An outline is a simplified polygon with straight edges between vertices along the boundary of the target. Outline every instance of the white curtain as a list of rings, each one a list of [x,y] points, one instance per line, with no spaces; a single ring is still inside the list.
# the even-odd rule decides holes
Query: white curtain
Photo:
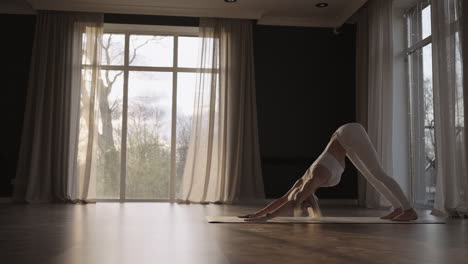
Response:
[[[388,175],[392,175],[392,142],[393,110],[393,59],[392,0],[372,0],[368,2],[368,63],[368,110],[367,127],[369,136],[371,139],[379,156],[382,166]],[[376,208],[390,205],[390,203],[367,182],[365,195],[366,199],[365,203],[367,207]]]
[[[107,94],[103,94],[102,89],[100,75],[101,49],[103,30],[103,15],[88,15],[76,21],[74,31],[77,36],[73,72],[72,92],[71,96],[72,100],[72,109],[70,117],[71,125],[70,149],[72,154],[69,160],[68,184],[67,188],[69,199],[76,202],[91,202],[95,200],[96,196],[96,181],[95,177],[98,137],[98,130],[100,119],[100,111],[99,104],[101,95],[106,98]]]
[[[461,2],[462,8],[462,14],[466,14],[464,16],[461,16],[461,23],[460,27],[461,37],[461,44],[460,42],[461,48],[462,57],[463,81],[463,94],[464,102],[468,102],[468,80],[467,82],[468,74],[468,59],[468,20],[467,16],[468,12],[468,3],[464,2]],[[464,132],[465,154],[465,161],[468,165],[468,154],[465,153],[468,151],[468,134],[465,129]],[[468,116],[468,107],[464,107],[464,116]],[[468,119],[464,119],[464,128],[468,127]],[[468,190],[465,189],[465,192],[468,192]]]
[[[252,21],[227,19],[215,19],[201,18],[200,23],[201,46],[200,55],[200,66],[202,70],[198,73],[192,129],[187,158],[178,200],[182,202],[207,203],[219,203],[250,202],[264,198],[263,183],[259,153],[257,129],[255,88],[253,62]]]
[[[461,5],[463,0],[432,0],[433,57],[434,73],[434,105],[436,144],[436,168],[437,176],[435,205],[432,213],[436,215],[468,215],[468,169],[466,155],[466,135],[464,113],[462,48],[463,30]]]
[[[48,11],[38,11],[34,44],[31,65],[21,145],[13,197],[15,201],[39,202],[62,201],[69,201],[77,199],[87,199],[82,195],[74,195],[76,184],[71,182],[71,173],[73,169],[74,151],[73,142],[75,141],[77,128],[75,122],[76,110],[79,105],[79,87],[81,67],[81,50],[82,34],[86,32],[86,39],[92,39],[87,32],[92,28],[102,28],[102,15]],[[84,50],[91,44],[89,40]]]

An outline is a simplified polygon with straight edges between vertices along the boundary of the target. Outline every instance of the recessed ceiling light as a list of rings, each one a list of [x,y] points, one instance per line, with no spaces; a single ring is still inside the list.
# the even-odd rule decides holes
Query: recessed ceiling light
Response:
[[[326,3],[320,3],[316,4],[316,7],[321,8],[329,7],[328,6],[328,4]]]
[[[237,2],[237,0],[223,0],[228,3],[232,3]]]

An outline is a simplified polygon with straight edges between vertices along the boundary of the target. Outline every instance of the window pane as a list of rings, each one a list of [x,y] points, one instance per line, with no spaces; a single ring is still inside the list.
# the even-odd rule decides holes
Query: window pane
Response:
[[[103,34],[101,61],[102,65],[124,65],[125,37],[125,34]]]
[[[172,92],[172,73],[160,72],[152,72],[130,71],[129,76],[128,103],[127,155],[126,197],[132,199],[169,199],[169,194],[170,164],[171,148]]]
[[[426,161],[425,162],[426,195],[427,203],[433,203],[435,198],[436,173],[435,168],[435,142],[434,115],[433,92],[432,65],[432,45],[430,44],[423,48],[422,54],[423,58],[423,78],[424,100],[424,120],[425,136],[424,140]]]
[[[99,113],[98,134],[96,168],[96,193],[98,198],[119,198],[120,194],[120,175],[121,153],[121,138],[122,116],[123,80],[123,71],[115,71],[101,70],[102,88],[103,94],[108,94],[107,97],[103,97],[98,101]]]
[[[429,5],[422,10],[422,15],[421,19],[422,19],[421,23],[422,27],[422,39],[424,39],[431,35],[431,6]]]
[[[411,93],[412,149],[412,166],[414,185],[413,184],[415,202],[419,204],[432,204],[435,198],[436,176],[436,162],[435,131],[433,95],[432,60],[432,45],[430,44],[416,51],[410,55],[410,59]]]
[[[456,32],[455,35],[455,74],[456,72],[455,84],[457,88],[456,91],[455,116],[455,123],[458,128],[457,133],[457,137],[463,138],[463,134],[465,124],[464,121],[464,109],[463,86],[463,70],[462,53],[460,36],[460,32]]]
[[[415,45],[420,41],[426,38],[431,35],[431,5],[429,5],[429,1],[426,0],[419,3],[412,9],[407,13],[408,35],[408,47],[411,47]]]
[[[130,35],[129,65],[134,66],[142,66],[165,67],[173,67],[173,50],[174,36],[165,36],[143,35]]]
[[[178,67],[194,68],[198,66],[199,64],[198,58],[199,46],[199,38],[197,37],[179,37],[178,42]]]
[[[417,42],[421,40],[421,37],[419,36],[420,20],[420,11],[417,7],[410,12],[409,11],[407,19],[408,27],[408,47],[410,47],[417,43]]]
[[[178,73],[177,84],[177,125],[176,156],[176,166],[177,170],[176,177],[176,190],[178,190],[182,179],[191,132],[194,102],[196,79],[196,73]]]

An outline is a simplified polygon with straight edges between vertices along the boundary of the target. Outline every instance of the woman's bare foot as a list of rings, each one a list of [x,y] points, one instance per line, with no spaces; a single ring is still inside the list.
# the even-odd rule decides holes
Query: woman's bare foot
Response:
[[[387,219],[389,220],[399,215],[404,212],[403,211],[402,208],[396,208],[394,211],[385,216],[380,217],[380,219]]]
[[[411,208],[411,209],[404,210],[402,213],[395,217],[390,220],[394,221],[406,221],[415,220],[418,218],[417,214],[415,210]]]

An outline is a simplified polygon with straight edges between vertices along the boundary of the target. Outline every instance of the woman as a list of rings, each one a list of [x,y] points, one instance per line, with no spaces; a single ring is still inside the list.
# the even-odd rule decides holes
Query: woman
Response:
[[[264,221],[280,215],[289,215],[302,216],[305,214],[313,217],[322,216],[317,202],[317,198],[314,194],[317,189],[321,187],[331,187],[338,184],[345,166],[345,157],[347,156],[355,166],[372,185],[391,202],[394,209],[391,213],[380,218],[396,221],[408,221],[417,219],[417,214],[411,206],[397,182],[385,173],[379,163],[376,152],[364,128],[359,123],[350,123],[342,126],[333,134],[330,141],[323,152],[310,167],[306,172],[283,197],[276,200],[261,210],[253,214],[238,216],[246,221]]]

